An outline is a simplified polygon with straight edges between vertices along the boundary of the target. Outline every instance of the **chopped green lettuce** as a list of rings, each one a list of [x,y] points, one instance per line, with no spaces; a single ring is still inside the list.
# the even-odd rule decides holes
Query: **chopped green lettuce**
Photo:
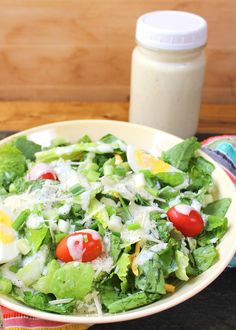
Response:
[[[186,172],[188,170],[190,161],[193,156],[195,155],[195,151],[200,148],[200,144],[195,137],[191,137],[186,139],[182,142],[176,145],[170,149],[166,151],[163,152],[162,156],[163,160],[175,167],[181,170]]]
[[[117,141],[118,140],[119,140],[117,137],[112,134],[111,135],[110,133],[106,135],[101,138],[100,137],[100,141],[105,142],[103,143],[111,144]]]
[[[40,189],[45,181],[46,180],[39,179],[41,180],[34,180],[26,181],[25,178],[19,177],[21,178],[16,178],[13,183],[10,184],[9,188],[9,192],[19,194],[26,191],[27,190],[32,191],[36,189]]]
[[[12,289],[12,285],[11,281],[5,278],[1,278],[0,276],[0,293],[3,294],[8,294],[10,293]]]
[[[163,273],[160,267],[160,264],[158,255],[154,255],[154,257],[143,264],[138,266],[139,274],[135,279],[135,285],[136,289],[141,290],[147,293],[155,293],[164,294],[166,293],[165,288],[165,283]]]
[[[101,223],[104,228],[107,228],[109,220],[109,218],[105,205],[100,202],[96,199],[94,199],[96,198],[92,199],[89,205],[88,212],[89,216],[95,220],[96,220]]]
[[[121,246],[120,248],[121,242],[121,241],[120,237],[114,234],[111,234],[110,237],[110,250],[109,252],[112,258],[113,258],[113,262],[116,263],[120,255],[121,251]]]
[[[205,271],[212,266],[217,259],[218,255],[218,253],[215,247],[211,244],[206,246],[198,248],[193,251],[193,255],[198,269],[200,272],[204,272]]]
[[[160,190],[159,193],[159,197],[166,200],[167,201],[169,201],[175,198],[179,195],[179,191],[174,189],[175,188],[168,186],[166,186]]]
[[[19,149],[25,157],[25,158],[30,160],[33,161],[35,160],[35,153],[40,152],[41,150],[41,146],[38,144],[34,143],[34,142],[27,139],[27,136],[21,136],[16,138],[12,141],[12,145]]]
[[[73,311],[76,302],[72,299],[70,302],[58,304],[50,304],[50,301],[49,296],[39,293],[35,294],[30,291],[25,291],[27,292],[24,292],[23,302],[27,305],[34,308],[44,311],[53,312],[53,313],[62,314],[71,314]]]
[[[127,281],[128,273],[130,266],[130,258],[129,254],[125,253],[123,253],[116,263],[116,267],[115,272],[121,281],[121,291],[124,292],[126,291],[128,283]]]
[[[45,162],[47,163],[57,159],[62,158],[66,160],[79,160],[82,156],[84,151],[88,151],[89,147],[93,147],[96,145],[93,143],[82,143],[78,144],[74,144],[67,146],[57,147],[46,150],[41,151],[36,153],[35,155],[37,162]]]
[[[26,161],[24,155],[15,147],[9,144],[6,144],[0,147],[0,186],[1,186],[7,190],[8,190],[9,186],[17,177],[21,177],[24,175],[26,168]]]
[[[204,213],[210,215],[215,215],[219,217],[224,217],[226,214],[231,203],[231,199],[229,198],[225,198],[218,200],[211,203],[206,206],[203,210]]]
[[[163,242],[168,242],[170,235],[170,230],[167,221],[162,219],[158,219],[156,222],[158,231],[159,237]]]
[[[94,277],[94,271],[92,267],[89,263],[70,262],[64,265],[60,268],[54,272],[51,280],[51,284],[48,289],[49,292],[55,295],[57,299],[68,298],[72,298],[76,299],[83,300],[86,295],[92,290],[93,281]]]
[[[175,187],[182,184],[185,180],[186,179],[186,175],[184,173],[176,172],[160,172],[162,173],[158,173],[157,176],[158,179],[163,185],[167,186],[166,185],[173,187]]]
[[[52,281],[54,273],[60,268],[60,266],[58,262],[54,259],[48,264],[47,271],[47,275],[46,275],[42,277],[34,284],[33,288],[38,291],[42,293],[46,294],[50,293],[50,289],[53,285]]]
[[[81,143],[91,143],[92,141],[90,137],[86,134],[82,136],[78,141],[79,145]]]
[[[28,229],[28,235],[27,237],[29,241],[32,245],[35,252],[37,252],[43,243],[44,240],[47,235],[48,231],[48,227],[44,225],[44,226],[38,229]]]
[[[32,261],[22,268],[21,267],[17,273],[18,278],[22,281],[25,286],[28,287],[30,286],[38,280],[41,276],[45,262],[46,258],[46,254],[45,256],[42,256]]]
[[[177,250],[175,255],[176,257],[176,261],[178,268],[175,272],[176,277],[181,280],[183,281],[187,281],[189,279],[186,272],[186,268],[188,267],[189,263],[189,258],[182,252],[178,250]]]
[[[220,240],[224,235],[227,231],[228,227],[228,222],[227,218],[223,217],[219,217],[212,215],[208,215],[206,225],[204,231],[199,235],[197,239],[198,245],[203,246],[211,244],[218,244]]]
[[[195,158],[192,158],[190,166],[194,166],[200,172],[211,175],[215,168],[215,166],[210,162],[201,156],[199,156]]]
[[[128,295],[125,295],[116,291],[115,291],[113,287],[107,285],[102,288],[101,293],[101,298],[102,302],[110,313],[116,313],[131,310],[151,303],[160,299],[162,295],[156,294],[148,294],[144,292],[140,291],[135,292]]]

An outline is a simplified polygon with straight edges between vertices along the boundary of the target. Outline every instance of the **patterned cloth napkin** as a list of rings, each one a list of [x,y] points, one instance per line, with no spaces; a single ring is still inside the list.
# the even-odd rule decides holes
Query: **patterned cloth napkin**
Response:
[[[88,325],[80,324],[76,325],[69,324],[65,324],[58,322],[54,322],[35,318],[18,313],[8,309],[4,307],[1,307],[0,312],[0,329],[14,330],[15,329],[21,330],[30,329],[39,330],[43,330],[47,328],[65,330],[84,330],[88,329]],[[2,315],[2,321],[1,318],[1,313]]]
[[[202,150],[205,152],[223,167],[230,177],[236,186],[236,135],[225,135],[223,136],[218,136],[212,137],[207,139],[202,142]],[[20,330],[34,328],[32,329],[42,330],[46,328],[52,328],[56,329],[59,328],[63,330],[84,330],[89,327],[86,325],[76,325],[64,324],[57,322],[53,322],[35,318],[17,313],[6,308],[2,307],[2,328],[1,325],[1,312],[0,315],[0,329],[6,329],[10,330],[16,329]],[[236,267],[236,254],[229,266],[230,267]]]
[[[236,186],[236,135],[223,135],[221,136],[217,136],[211,137],[207,139],[202,142],[202,150],[206,153],[222,166]],[[230,263],[228,267],[236,267],[236,254]]]

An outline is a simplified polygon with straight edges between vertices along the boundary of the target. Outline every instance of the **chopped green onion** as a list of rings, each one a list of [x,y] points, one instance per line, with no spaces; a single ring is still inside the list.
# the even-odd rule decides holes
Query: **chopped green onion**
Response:
[[[130,224],[127,226],[128,230],[136,230],[141,228],[140,224],[136,223],[132,223],[134,224]]]
[[[18,216],[12,225],[12,228],[16,230],[17,231],[21,230],[25,223],[27,219],[30,214],[31,213],[29,209],[25,209],[27,210],[22,211]]]
[[[26,255],[30,252],[31,248],[29,241],[26,239],[22,239],[24,238],[20,239],[16,242],[16,245],[18,249],[21,253],[21,254]]]
[[[144,189],[150,194],[155,197],[159,197],[157,196],[159,195],[157,190],[153,188],[147,187]]]
[[[128,207],[125,203],[122,197],[119,195],[119,199],[122,206],[125,212],[127,217],[131,217],[131,214]]]
[[[70,188],[70,191],[73,195],[77,196],[83,193],[84,191],[85,193],[85,188],[78,184],[75,185]]]

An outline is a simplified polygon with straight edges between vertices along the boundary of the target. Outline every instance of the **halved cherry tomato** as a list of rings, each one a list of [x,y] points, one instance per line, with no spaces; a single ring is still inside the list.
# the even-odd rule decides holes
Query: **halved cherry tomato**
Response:
[[[93,260],[100,256],[102,252],[102,244],[100,236],[97,231],[88,229],[84,230],[81,230],[71,234],[63,239],[57,246],[56,250],[56,254],[57,258],[64,262],[77,261],[84,262],[88,262]]]
[[[30,180],[45,179],[52,180],[56,180],[58,179],[56,174],[53,170],[48,164],[42,163],[38,163],[30,169],[29,174],[29,178]]]
[[[52,172],[48,172],[43,174],[37,179],[44,179],[53,180],[57,180],[57,176],[53,173]]]
[[[204,227],[204,222],[201,216],[196,210],[189,206],[187,205],[181,204],[171,208],[167,211],[167,215],[169,219],[173,224],[177,230],[178,230],[184,235],[190,237],[194,237],[200,234],[202,231]]]

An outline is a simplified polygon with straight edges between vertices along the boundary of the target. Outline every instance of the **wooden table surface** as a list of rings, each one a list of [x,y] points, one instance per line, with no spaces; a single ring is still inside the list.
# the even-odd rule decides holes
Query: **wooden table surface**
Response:
[[[128,120],[128,103],[98,103],[60,102],[0,102],[0,131],[14,131],[23,130],[32,127],[52,122],[76,119],[108,119],[126,121]],[[203,104],[201,109],[198,133],[236,133],[236,104]]]

